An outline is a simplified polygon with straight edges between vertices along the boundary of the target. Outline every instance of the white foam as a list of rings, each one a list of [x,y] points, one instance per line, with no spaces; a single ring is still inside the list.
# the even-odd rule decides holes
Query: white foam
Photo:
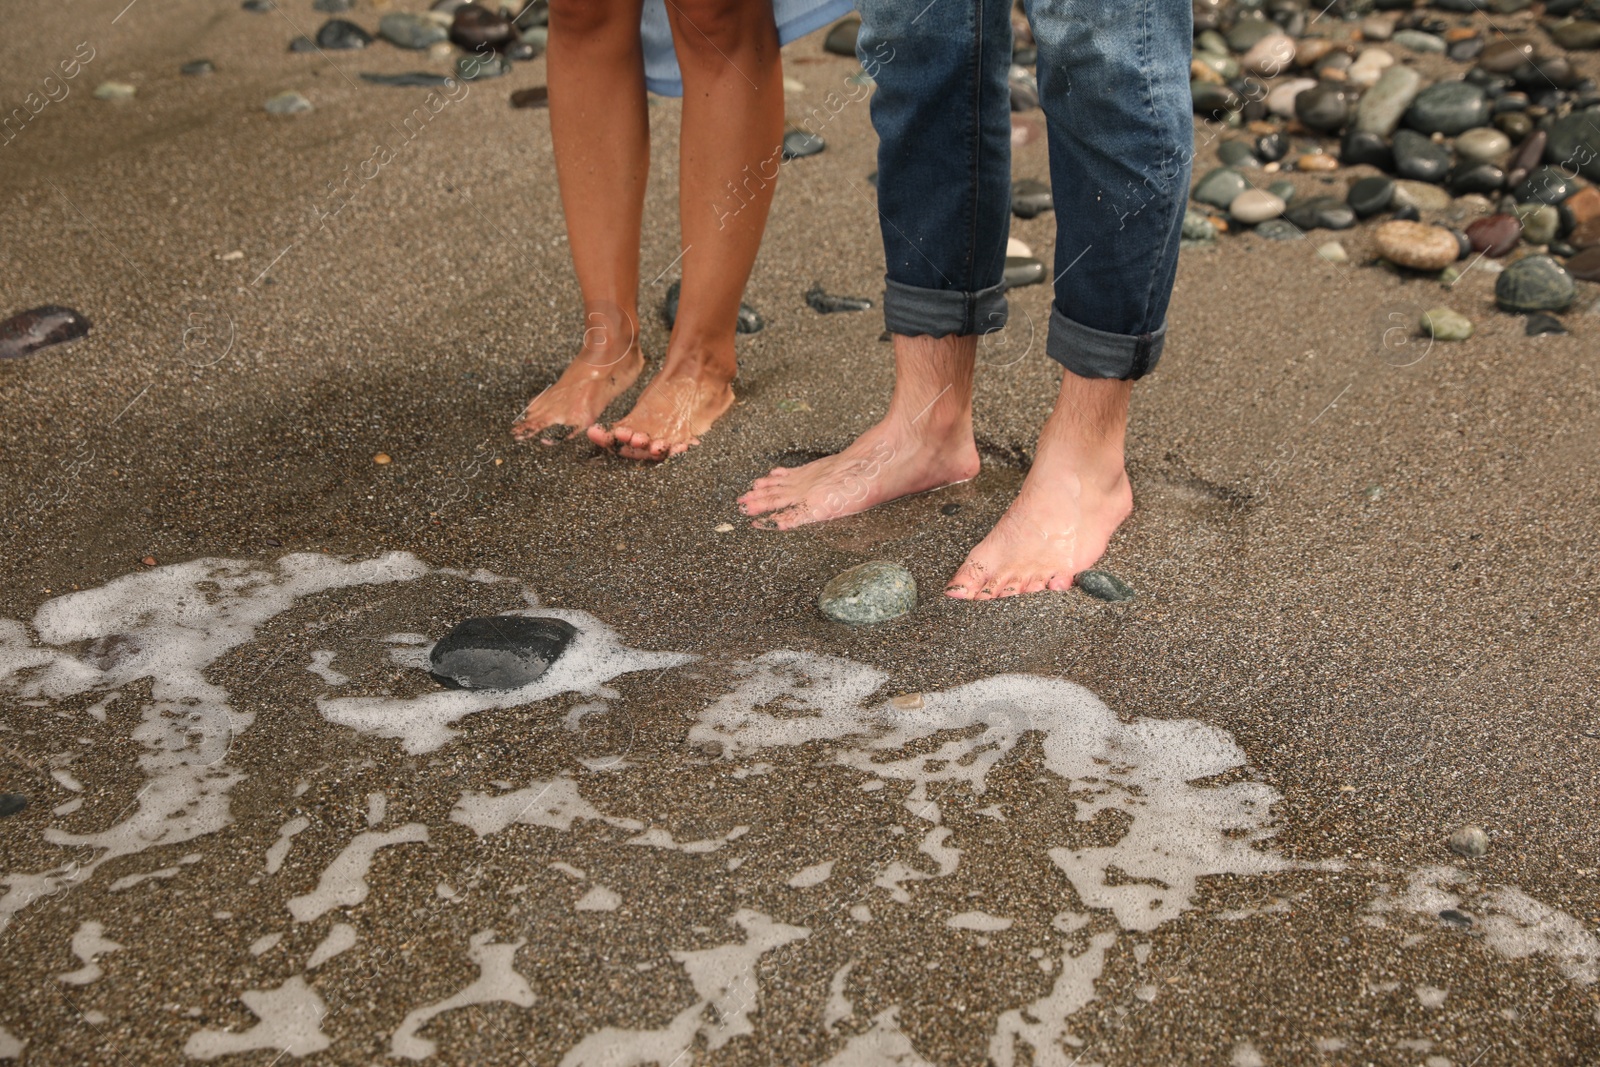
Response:
[[[62,769],[51,770],[51,776],[61,787],[75,793],[83,793],[84,788],[81,782],[66,770]]]
[[[636,820],[606,816],[580,795],[575,781],[563,775],[553,779],[534,782],[524,789],[498,794],[470,792],[463,794],[451,811],[450,820],[469,826],[480,838],[501,831],[515,823],[540,826],[568,832],[576,820],[600,821],[625,830],[636,831],[644,827]]]
[[[802,869],[789,878],[786,884],[790,887],[798,889],[810,888],[825,883],[831,875],[835,862],[834,860],[828,860]]]
[[[549,868],[560,872],[575,880],[581,881],[585,879],[586,875],[584,871],[570,864],[563,861],[554,861],[548,865]]]
[[[681,842],[677,841],[669,831],[661,828],[652,828],[632,838],[626,839],[626,844],[699,854],[717,851],[746,834],[751,827],[742,824],[735,826],[726,833],[717,837]]]
[[[25,1040],[19,1039],[3,1026],[0,1026],[0,1059],[16,1059],[20,1057],[27,1043]]]
[[[281,941],[284,936],[282,932],[272,932],[257,939],[248,946],[248,950],[252,956],[259,957],[272,949]]]
[[[1230,1058],[1231,1067],[1265,1067],[1265,1060],[1254,1044],[1248,1040],[1242,1040],[1235,1045]]]
[[[83,806],[84,798],[80,797],[76,797],[71,800],[58,805],[51,809],[53,814],[59,816],[70,814],[78,810]]]
[[[823,1029],[830,1032],[837,1028],[838,1024],[854,1016],[854,1007],[852,1002],[846,995],[846,986],[849,975],[855,964],[854,960],[840,967],[835,973],[830,981],[829,994],[823,1013]]]
[[[311,663],[305,668],[331,686],[340,686],[346,684],[350,681],[349,677],[331,668],[332,661],[337,657],[337,652],[329,650],[318,650],[313,653]]]
[[[120,892],[133,888],[149,880],[158,879],[170,879],[181,873],[180,868],[173,866],[152,871],[133,874],[114,880],[108,887],[108,891],[113,893]]]
[[[825,1067],[933,1067],[919,1055],[898,1024],[898,1005],[886,1009],[873,1018],[872,1025],[866,1032],[852,1037],[838,1053],[825,1062]]]
[[[681,1063],[699,1035],[709,1051],[715,1052],[734,1039],[755,1032],[748,1016],[760,1009],[756,968],[762,954],[810,935],[810,929],[787,925],[748,909],[742,909],[730,919],[747,934],[744,941],[702,950],[672,952],[672,958],[683,966],[698,998],[660,1029],[639,1031],[608,1026],[586,1036],[562,1057],[559,1067],[640,1067],[647,1064]]]
[[[302,976],[295,975],[273,990],[246,990],[239,998],[260,1021],[253,1027],[241,1033],[207,1029],[191,1034],[184,1047],[184,1054],[192,1058],[207,1060],[259,1049],[265,1049],[300,1057],[323,1051],[329,1047],[329,1039],[321,1033],[320,1026],[327,1009],[320,996],[306,984]]]
[[[97,588],[55,598],[40,606],[32,621],[41,643],[33,645],[21,623],[0,619],[0,687],[11,688],[19,698],[58,700],[89,692],[107,693],[148,679],[151,695],[131,736],[144,747],[137,764],[147,778],[132,814],[100,831],[79,834],[48,826],[43,838],[54,845],[92,849],[92,857],[32,875],[8,872],[3,880],[9,891],[0,900],[0,928],[31,901],[91,878],[99,866],[112,859],[213,834],[231,821],[227,794],[244,776],[225,763],[230,744],[254,721],[254,713],[233,708],[228,692],[208,679],[207,670],[220,656],[251,641],[259,627],[301,598],[335,588],[413,579],[428,569],[407,553],[392,553],[375,560],[350,562],[319,554],[294,554],[266,566],[244,561],[203,559],[136,572]],[[68,652],[68,648],[88,642],[88,652]]]
[[[97,962],[97,956],[121,950],[124,946],[103,936],[104,930],[102,924],[96,921],[83,922],[72,937],[70,943],[71,951],[83,965],[77,970],[57,975],[61,982],[74,985],[86,985],[100,978],[104,972]]]
[[[1347,1047],[1347,1042],[1343,1039],[1332,1037],[1322,1037],[1314,1040],[1313,1045],[1319,1052],[1330,1053],[1340,1051]]]
[[[279,832],[279,836],[273,845],[269,847],[265,855],[265,870],[268,875],[276,874],[281,868],[292,846],[293,838],[310,826],[309,818],[302,816],[297,816],[284,823]]]
[[[374,827],[382,822],[387,812],[387,799],[384,793],[373,792],[368,794],[367,798],[368,804],[366,815],[366,820],[369,827]]]
[[[622,899],[618,893],[604,886],[595,885],[573,905],[577,911],[615,911],[620,905]]]
[[[420,1037],[418,1031],[433,1018],[448,1011],[479,1004],[506,1002],[525,1008],[533,1005],[536,997],[526,981],[513,967],[515,953],[525,942],[494,943],[494,930],[484,930],[470,939],[469,956],[477,965],[480,973],[474,982],[444,1001],[410,1011],[391,1038],[391,1054],[401,1058],[422,1059],[434,1055],[438,1048],[433,1041]]]
[[[310,922],[336,907],[351,907],[365,900],[371,889],[366,879],[377,849],[405,843],[421,843],[429,840],[427,826],[412,822],[389,831],[366,831],[356,835],[346,847],[324,870],[315,891],[288,899],[287,907],[298,923]]]
[[[1015,1067],[1018,1042],[1031,1047],[1033,1067],[1076,1067],[1082,1056],[1069,1056],[1062,1042],[1070,1037],[1067,1025],[1069,1017],[1095,999],[1095,982],[1103,971],[1105,952],[1116,942],[1116,935],[1108,931],[1092,935],[1086,949],[1076,956],[1065,952],[1061,958],[1061,968],[1050,993],[1020,1009],[1008,1010],[999,1016],[989,1047],[989,1058],[999,1067]]]
[[[605,684],[624,673],[668,669],[690,661],[693,657],[681,654],[638,651],[624,646],[612,629],[585,612],[542,608],[537,614],[566,619],[580,631],[559,659],[538,680],[515,690],[432,690],[410,698],[384,697],[319,698],[318,708],[329,721],[375,736],[398,739],[406,752],[416,754],[437,750],[457,734],[454,724],[471,715],[486,711],[527,705],[573,691],[591,697],[615,698],[619,695]]]
[[[333,924],[321,943],[314,950],[307,962],[306,970],[316,969],[335,957],[351,948],[357,943],[358,937],[355,927],[347,923],[340,922]]]
[[[1425,1008],[1433,1009],[1440,1007],[1444,1004],[1448,994],[1446,990],[1428,985],[1418,985],[1415,989],[1415,993],[1420,1004]]]
[[[947,919],[945,925],[954,929],[990,932],[1005,931],[1013,925],[1013,919],[995,916],[981,911],[969,911],[954,915]]]

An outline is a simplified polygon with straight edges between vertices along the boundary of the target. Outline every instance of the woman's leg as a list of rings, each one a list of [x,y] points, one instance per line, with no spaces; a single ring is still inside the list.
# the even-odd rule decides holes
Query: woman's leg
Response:
[[[550,120],[557,172],[572,254],[584,302],[584,333],[581,351],[556,382],[532,400],[511,433],[521,441],[540,436],[546,443],[577,434],[593,425],[608,403],[633,383],[644,365],[638,345],[637,300],[640,232],[649,153],[649,132],[640,31],[642,0],[551,0],[548,59]]]
[[[629,458],[657,460],[686,451],[734,401],[731,383],[736,373],[735,328],[739,303],[761,240],[777,177],[784,118],[782,79],[777,34],[770,0],[668,0],[667,6],[684,87],[680,166],[680,213],[683,245],[681,298],[665,362],[629,414],[607,431],[596,425],[590,439]]]

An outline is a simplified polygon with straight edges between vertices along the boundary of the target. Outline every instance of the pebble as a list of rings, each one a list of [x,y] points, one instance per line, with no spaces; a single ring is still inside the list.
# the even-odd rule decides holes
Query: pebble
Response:
[[[319,48],[329,51],[356,50],[365,48],[373,41],[372,35],[355,23],[342,19],[331,19],[316,31],[315,43]]]
[[[289,44],[288,49],[291,53],[311,53],[317,51],[317,47],[314,41],[310,38],[301,34],[292,39]]]
[[[1414,130],[1402,129],[1395,134],[1392,145],[1396,172],[1402,177],[1424,182],[1435,182],[1441,179],[1448,173],[1451,163],[1449,151],[1443,146],[1434,142],[1427,136]]]
[[[1525,335],[1530,337],[1551,334],[1567,334],[1567,330],[1560,320],[1546,312],[1536,312],[1527,316],[1525,328]]]
[[[855,58],[857,54],[857,40],[862,20],[857,16],[849,16],[836,23],[826,36],[823,43],[824,50],[828,53]]]
[[[123,101],[132,99],[136,93],[136,88],[132,85],[124,82],[108,81],[102,83],[95,88],[93,96],[98,99],[114,101]]]
[[[1445,341],[1461,341],[1470,338],[1474,332],[1474,325],[1466,317],[1447,307],[1439,307],[1424,313],[1421,320],[1421,326],[1424,333],[1436,340]]]
[[[450,688],[507,690],[520,688],[538,680],[565,650],[578,632],[572,624],[558,618],[505,615],[469,618],[452,628],[430,651],[430,669],[435,679]]]
[[[275,5],[273,0],[242,0],[241,9],[255,13],[267,13],[275,9]]]
[[[1386,137],[1392,134],[1418,94],[1422,83],[1421,75],[1412,68],[1404,66],[1392,66],[1384,71],[1374,86],[1364,94],[1358,103],[1354,129]]]
[[[1279,216],[1284,212],[1286,205],[1282,199],[1264,190],[1256,189],[1248,189],[1233,199],[1228,209],[1231,218],[1246,225],[1254,225]]]
[[[1559,211],[1547,204],[1531,203],[1518,205],[1516,213],[1523,227],[1523,239],[1531,245],[1546,245],[1556,238],[1559,227]]]
[[[785,160],[792,160],[813,156],[825,150],[827,144],[820,136],[798,129],[790,129],[784,134],[782,142],[782,155]]]
[[[1468,929],[1474,924],[1471,916],[1457,909],[1443,909],[1438,914],[1439,918],[1449,925],[1461,929]]]
[[[1482,828],[1472,825],[1465,825],[1453,832],[1449,839],[1449,849],[1458,855],[1468,858],[1479,858],[1487,853],[1489,846],[1488,836]]]
[[[1384,171],[1392,170],[1394,166],[1393,152],[1385,137],[1374,133],[1355,130],[1350,130],[1345,135],[1340,144],[1340,160],[1344,166],[1368,165]]]
[[[1214,241],[1217,236],[1217,230],[1211,219],[1202,212],[1190,209],[1185,212],[1180,235],[1183,240],[1205,242]]]
[[[1548,140],[1544,158],[1553,163],[1568,162],[1568,166],[1576,165],[1581,175],[1591,181],[1600,183],[1600,109],[1576,111],[1551,123],[1547,130]]]
[[[324,13],[336,14],[348,11],[353,6],[351,0],[314,0],[313,10]]]
[[[1486,46],[1478,59],[1478,68],[1493,73],[1509,73],[1515,70],[1534,55],[1535,43],[1526,37],[1504,37],[1499,40]]]
[[[1534,169],[1512,190],[1512,194],[1520,203],[1537,202],[1545,204],[1557,204],[1563,202],[1578,191],[1578,183],[1559,166],[1552,166],[1547,164]]]
[[[377,465],[388,465],[392,462],[392,458],[386,453],[379,452],[373,456],[373,462]]]
[[[1301,155],[1296,162],[1297,169],[1304,172],[1327,172],[1339,169],[1340,161],[1333,156],[1319,151]]]
[[[1318,196],[1293,205],[1285,212],[1285,219],[1305,230],[1315,229],[1344,230],[1353,227],[1356,222],[1356,212],[1344,201],[1334,196]]]
[[[1046,276],[1045,265],[1036,258],[1024,256],[1006,256],[1002,282],[1006,289],[1038,284],[1044,281]]]
[[[1562,48],[1570,50],[1591,50],[1600,48],[1600,22],[1585,19],[1581,19],[1550,27],[1548,31],[1553,41]]]
[[[1395,207],[1414,207],[1420,210],[1431,211],[1442,211],[1450,207],[1451,197],[1447,192],[1435,185],[1420,181],[1400,180],[1395,182],[1395,190],[1392,202]]]
[[[1294,100],[1295,117],[1304,125],[1314,130],[1327,133],[1336,132],[1344,127],[1351,117],[1354,95],[1348,87],[1337,82],[1323,81],[1296,96]]]
[[[1270,113],[1286,119],[1295,117],[1295,100],[1302,93],[1313,88],[1318,84],[1315,78],[1290,78],[1273,87],[1266,95],[1265,106]]]
[[[502,76],[510,72],[512,68],[510,60],[496,53],[490,52],[484,54],[475,53],[458,57],[455,67],[458,76],[464,81],[477,81]]]
[[[1282,218],[1268,220],[1258,225],[1253,232],[1264,239],[1279,241],[1298,240],[1304,238],[1304,233],[1297,227]]]
[[[1360,179],[1351,185],[1347,194],[1347,202],[1358,217],[1364,219],[1380,213],[1388,209],[1392,201],[1395,189],[1395,181],[1385,176],[1379,175]]]
[[[1565,264],[1566,269],[1574,278],[1592,282],[1600,282],[1600,246],[1592,246],[1578,252],[1567,260]]]
[[[904,567],[888,561],[870,561],[845,571],[831,579],[822,589],[817,602],[822,614],[835,621],[852,625],[870,625],[884,622],[912,611],[917,604],[917,585],[911,573]]]
[[[1439,82],[1421,91],[1406,112],[1405,121],[1411,128],[1428,134],[1437,133],[1454,136],[1483,125],[1490,120],[1490,104],[1487,94],[1481,86],[1461,80]]]
[[[1563,225],[1569,230],[1600,217],[1600,190],[1593,187],[1586,187],[1567,199],[1557,210],[1563,215]]]
[[[1009,104],[1011,112],[1025,112],[1037,109],[1040,105],[1040,97],[1036,77],[1024,67],[1013,65],[1008,76]]]
[[[1456,238],[1448,229],[1416,222],[1391,220],[1380,225],[1376,230],[1375,237],[1380,256],[1400,266],[1421,271],[1439,271],[1453,263],[1459,256],[1459,246]]]
[[[1337,264],[1342,264],[1348,262],[1349,258],[1347,251],[1339,241],[1330,241],[1318,247],[1317,251],[1319,256],[1325,260]]]
[[[805,293],[806,304],[820,314],[827,314],[863,311],[871,308],[873,304],[870,299],[828,294],[818,282]]]
[[[1254,153],[1257,158],[1266,162],[1277,162],[1283,159],[1287,154],[1289,147],[1288,139],[1280,132],[1272,132],[1259,136],[1255,143]]]
[[[1376,85],[1386,70],[1394,66],[1395,60],[1392,54],[1381,48],[1370,48],[1361,52],[1355,61],[1346,72],[1346,79],[1348,83],[1363,89],[1370,89]]]
[[[216,68],[213,62],[207,59],[198,59],[183,64],[180,68],[180,74],[187,76],[202,76],[214,73]]]
[[[510,103],[513,108],[539,108],[548,107],[548,86],[534,86],[513,91],[510,95]]]
[[[24,795],[12,793],[0,793],[0,818],[5,818],[19,813],[28,807],[29,801]]]
[[[1257,159],[1249,142],[1237,140],[1228,140],[1219,145],[1217,152],[1219,162],[1228,167],[1251,169],[1260,167],[1260,160]]]
[[[1035,179],[1023,179],[1013,183],[1011,190],[1011,207],[1013,214],[1020,218],[1029,219],[1036,217],[1046,211],[1053,210],[1053,200],[1048,185]],[[1242,190],[1244,179],[1236,175]]]
[[[1385,41],[1390,39],[1395,32],[1394,24],[1391,20],[1380,15],[1373,15],[1362,19],[1359,26],[1362,37],[1368,40],[1377,41]]]
[[[1505,173],[1501,168],[1491,163],[1462,160],[1446,174],[1445,185],[1451,194],[1458,197],[1477,194],[1482,195],[1497,193],[1504,187]]]
[[[1194,110],[1196,114],[1218,122],[1227,122],[1236,118],[1244,106],[1244,100],[1228,86],[1210,84],[1202,82],[1191,82],[1191,91]]]
[[[1242,12],[1238,22],[1226,33],[1226,43],[1233,52],[1246,53],[1260,41],[1281,33],[1277,24],[1260,16]]]
[[[298,92],[292,91],[288,91],[271,96],[265,103],[264,107],[268,113],[276,115],[287,115],[305,112],[312,110],[312,104],[305,96]]]
[[[425,15],[407,12],[393,12],[382,16],[379,22],[379,35],[399,47],[415,50],[423,50],[438,42],[449,40],[449,29],[435,18]]]
[[[1249,187],[1243,176],[1231,168],[1221,167],[1208,172],[1196,183],[1192,195],[1196,201],[1226,211],[1235,199]],[[1016,210],[1017,186],[1013,186],[1013,210]],[[1021,215],[1026,219],[1032,215]]]
[[[1511,141],[1504,133],[1491,127],[1481,126],[1466,131],[1457,137],[1454,145],[1457,155],[1468,160],[1485,163],[1499,163],[1511,149]]]
[[[1513,215],[1496,214],[1473,221],[1465,229],[1474,249],[1490,257],[1504,256],[1517,246],[1522,233],[1522,225]]]
[[[1578,249],[1587,249],[1600,245],[1600,219],[1593,219],[1579,225],[1567,235],[1567,242]]]
[[[78,339],[88,334],[91,324],[87,318],[74,309],[56,305],[45,305],[21,312],[0,322],[0,360],[24,357],[44,348]]]
[[[1295,188],[1292,182],[1282,179],[1271,183],[1267,187],[1267,191],[1282,200],[1287,204],[1292,203],[1295,197]]]
[[[1016,256],[1029,257],[1033,256],[1033,251],[1026,243],[1015,237],[1007,237],[1006,257]]]
[[[1107,572],[1099,570],[1085,570],[1077,575],[1074,580],[1075,585],[1091,596],[1103,601],[1112,602],[1127,601],[1135,596],[1134,590],[1119,578]]]
[[[1496,279],[1495,292],[1496,301],[1503,310],[1514,312],[1549,311],[1562,311],[1571,304],[1575,291],[1574,279],[1555,259],[1547,255],[1532,255],[1510,264]]]
[[[1246,51],[1240,61],[1241,67],[1248,72],[1267,77],[1274,77],[1286,72],[1296,60],[1296,42],[1286,34],[1279,32],[1270,32],[1259,40]]]
[[[508,18],[498,12],[476,3],[466,3],[455,9],[449,31],[449,39],[462,48],[473,51],[483,48],[494,48],[510,43],[517,35],[516,29]]]
[[[360,72],[359,77],[368,83],[394,87],[445,87],[453,84],[454,80],[449,76],[432,72],[417,71],[392,74],[384,74],[369,72]]]
[[[1394,43],[1418,53],[1431,54],[1443,54],[1446,48],[1445,43],[1439,36],[1415,30],[1408,29],[1395,32],[1392,38]]]

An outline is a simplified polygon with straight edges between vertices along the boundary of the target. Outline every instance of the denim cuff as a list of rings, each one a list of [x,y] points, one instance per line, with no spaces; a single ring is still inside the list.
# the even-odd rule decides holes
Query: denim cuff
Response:
[[[884,304],[885,328],[892,334],[933,337],[982,335],[1002,329],[1007,322],[1007,304],[1004,283],[974,292],[920,288],[899,283],[886,277]]]
[[[1154,333],[1131,335],[1111,333],[1094,329],[1069,319],[1057,308],[1053,308],[1045,353],[1077,376],[1094,379],[1137,380],[1153,370],[1159,359],[1164,343],[1167,326],[1165,320]]]

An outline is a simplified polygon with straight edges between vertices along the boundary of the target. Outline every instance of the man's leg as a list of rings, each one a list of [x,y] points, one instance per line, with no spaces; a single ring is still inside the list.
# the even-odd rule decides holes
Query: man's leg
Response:
[[[887,416],[843,452],[796,469],[777,468],[739,499],[745,514],[766,517],[757,524],[782,529],[859,512],[881,502],[973,477],[980,466],[971,430],[972,379],[977,335],[1002,328],[1006,312],[1001,282],[1009,214],[1009,92],[1006,79],[1011,48],[1008,0],[970,0],[930,8],[926,0],[862,0],[858,55],[877,83],[871,112],[879,137],[879,211],[887,264],[885,319],[894,341],[897,381]]]
[[[770,0],[671,0],[667,7],[684,86],[679,199],[683,246],[681,299],[663,366],[640,396],[633,410],[607,430],[597,425],[588,432],[592,441],[632,459],[661,460],[689,449],[734,402],[731,384],[737,371],[735,336],[739,304],[759,247],[779,170],[784,108],[778,37]]]
[[[640,27],[642,0],[556,0],[551,4],[548,61],[551,125],[557,172],[573,258],[584,302],[584,334],[580,352],[556,382],[533,399],[511,431],[518,440],[539,438],[548,444],[580,433],[592,425],[610,401],[632,384],[644,366],[638,346],[637,300],[640,232],[649,156],[648,124]],[[607,136],[594,136],[600,126]]]
[[[1029,12],[1039,50],[1039,88],[1048,120],[1052,186],[1058,225],[1054,304],[1047,353],[1066,368],[1055,408],[1039,440],[1036,458],[1016,500],[991,533],[973,550],[946,590],[953,598],[986,599],[1049,588],[1062,589],[1103,554],[1113,533],[1132,511],[1132,495],[1124,468],[1123,449],[1131,382],[1149,372],[1160,356],[1187,191],[1193,135],[1188,73],[1193,18],[1189,0],[1136,0],[1114,5],[1092,0],[1032,0]]]

